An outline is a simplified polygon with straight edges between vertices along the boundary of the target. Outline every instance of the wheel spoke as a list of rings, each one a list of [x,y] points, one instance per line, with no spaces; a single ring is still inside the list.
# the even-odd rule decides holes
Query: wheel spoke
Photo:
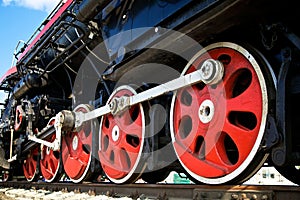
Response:
[[[114,150],[114,161],[116,166],[119,166],[118,170],[126,172],[130,169],[131,165],[130,163],[131,163],[129,159],[125,150],[121,148],[118,148]]]
[[[136,106],[132,108],[136,111],[129,112],[131,111],[127,110],[120,116],[117,116],[117,118],[115,120],[120,129],[120,131],[122,131],[125,133],[131,133],[136,135],[139,137],[143,136],[142,135],[141,133],[142,125],[142,121],[141,119],[142,117],[137,106]],[[131,115],[135,115],[134,117]],[[136,114],[131,114],[134,113]],[[139,113],[136,113],[137,112]]]
[[[65,161],[64,163],[64,167],[66,172],[69,177],[69,178],[74,179],[78,179],[78,176],[82,174],[82,167],[83,169],[85,165],[81,164],[83,163],[77,160],[79,159],[74,159],[70,156],[68,156]]]
[[[199,94],[202,94],[194,87],[189,87],[182,90],[181,89],[179,93],[177,96],[177,101],[181,102],[180,103],[179,105],[178,103],[175,109],[183,116],[190,115],[192,119],[197,118],[198,114],[198,109],[193,109],[195,108],[199,108],[200,103],[198,98]]]
[[[53,178],[55,175],[56,171],[55,164],[51,163],[50,159],[49,161],[42,162],[41,164],[41,168],[44,168],[44,170],[42,170],[43,176],[44,178],[49,180]]]
[[[261,93],[259,88],[253,87],[256,89],[248,89],[238,96],[227,100],[227,108],[228,112],[233,111],[246,112],[261,113],[261,100],[257,100],[257,98],[260,98],[260,93]]]
[[[196,87],[190,87],[179,91],[176,101],[181,102],[177,104],[176,103],[175,111],[180,114],[174,116],[174,122],[176,135],[176,139],[178,136],[181,142],[184,147],[190,147],[195,146],[196,138],[199,136],[203,136],[203,131],[198,130],[201,129],[205,129],[207,125],[203,124],[200,124],[199,119],[198,112],[199,105],[200,105],[198,97],[200,93]]]
[[[120,142],[119,146],[121,150],[122,149],[125,149],[129,154],[130,155],[131,153],[138,154],[141,146],[142,138],[139,138],[138,135],[132,134],[121,133],[124,135],[124,136]],[[135,155],[134,157],[136,157]]]
[[[250,131],[239,127],[232,124],[227,121],[224,126],[224,130],[232,140],[237,147],[238,152],[240,156],[240,159],[243,160],[247,157],[253,147],[253,143],[254,144],[257,137],[256,131]]]
[[[83,130],[78,132],[79,141],[83,144],[86,145],[90,145],[92,142],[92,130],[91,132],[90,127],[86,127],[90,125],[88,122],[87,124],[83,125],[83,129],[82,127]]]
[[[43,146],[41,154],[42,154],[41,158],[40,163],[41,172],[46,182],[53,182],[59,179],[61,175],[62,174],[59,174],[61,163],[60,156],[60,151],[54,151],[51,149],[45,146]],[[49,137],[47,139],[48,142],[53,142],[55,139],[55,133],[54,133]],[[53,125],[55,123],[55,119],[53,118],[48,122],[48,126],[51,125]]]
[[[23,170],[25,177],[28,181],[32,181],[37,178],[37,167],[38,160],[37,162],[38,152],[38,148],[35,149],[31,151],[30,152],[26,160],[24,160],[23,169]]]
[[[203,173],[204,171],[202,170],[198,171],[200,170],[198,169],[205,169],[205,173],[205,175],[209,177],[220,176],[224,175],[227,171],[227,170],[224,166],[218,165],[217,164],[206,159],[200,159],[194,155],[190,153],[180,146],[177,145],[177,143],[174,143],[174,145],[177,151],[178,155],[180,155],[181,162],[187,165],[192,161],[193,161],[193,165],[188,169],[193,172],[198,172],[200,175],[202,171]]]

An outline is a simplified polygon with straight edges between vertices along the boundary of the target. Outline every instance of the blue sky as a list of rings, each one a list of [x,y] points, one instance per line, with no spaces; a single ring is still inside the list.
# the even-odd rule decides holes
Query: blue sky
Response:
[[[12,59],[14,50],[19,40],[27,41],[34,32],[46,18],[54,7],[58,4],[59,0],[1,0],[0,3],[0,78],[4,75],[7,70],[11,67]]]

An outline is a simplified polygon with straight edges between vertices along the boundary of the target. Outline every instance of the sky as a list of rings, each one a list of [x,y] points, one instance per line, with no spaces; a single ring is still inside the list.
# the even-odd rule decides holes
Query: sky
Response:
[[[30,37],[41,24],[47,17],[53,9],[61,0],[0,0],[0,78],[4,75],[7,70],[11,67],[13,55],[16,46],[19,40],[27,41]]]

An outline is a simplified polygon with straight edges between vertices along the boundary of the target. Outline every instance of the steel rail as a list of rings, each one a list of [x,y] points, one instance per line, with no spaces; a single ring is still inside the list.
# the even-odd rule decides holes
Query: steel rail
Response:
[[[80,184],[66,183],[62,182],[56,183],[34,182],[17,181],[11,181],[7,182],[0,182],[0,188],[6,188],[11,187],[15,188],[30,189],[35,188],[36,190],[40,189],[44,189],[52,191],[69,191],[92,192],[98,195],[103,194],[115,197],[122,197],[126,196],[135,199],[143,197],[147,198],[175,200],[176,199],[211,199],[220,200],[227,199],[231,200],[240,199],[267,200],[298,199],[300,198],[300,187],[296,186],[252,185],[220,185],[216,186],[206,185],[182,184],[138,184],[140,183],[125,185],[119,185],[107,183],[93,183],[87,182]]]

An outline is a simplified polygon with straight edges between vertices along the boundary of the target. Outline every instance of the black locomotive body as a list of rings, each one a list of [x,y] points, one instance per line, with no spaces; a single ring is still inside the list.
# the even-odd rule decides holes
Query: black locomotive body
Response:
[[[0,126],[0,163],[4,180],[18,174],[20,166],[28,182],[40,179],[50,182],[59,180],[63,174],[75,183],[100,176],[105,177],[115,183],[131,183],[140,178],[149,183],[155,183],[164,180],[171,171],[183,172],[194,181],[209,184],[240,183],[248,179],[265,163],[273,166],[288,179],[299,184],[300,144],[298,131],[300,90],[299,83],[300,73],[299,69],[300,31],[296,20],[300,18],[295,1],[289,0],[285,2],[264,0],[77,0],[68,0],[60,2],[34,35],[16,55],[17,63],[1,78],[1,89],[6,93]]]

